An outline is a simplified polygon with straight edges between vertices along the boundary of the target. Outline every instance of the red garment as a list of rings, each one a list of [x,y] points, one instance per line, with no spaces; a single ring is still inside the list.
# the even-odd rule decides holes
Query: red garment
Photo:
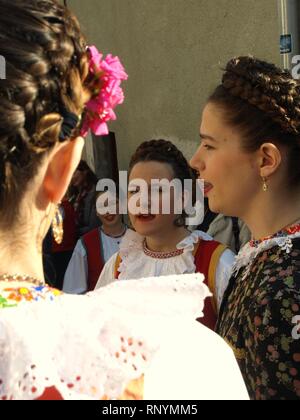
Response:
[[[46,388],[43,394],[38,398],[35,400],[63,400],[62,396],[61,395],[56,389],[55,387],[49,387],[51,388]]]
[[[87,291],[91,291],[95,289],[98,280],[104,266],[104,259],[102,249],[101,236],[101,232],[100,228],[96,228],[84,235],[81,240],[86,250],[87,254],[88,272]]]
[[[53,238],[52,242],[52,252],[55,253],[68,251],[72,251],[75,247],[77,239],[76,217],[74,209],[72,205],[68,200],[64,200],[61,204],[64,213],[63,220],[63,228],[64,232],[62,244],[57,244]]]
[[[205,279],[204,283],[210,288],[211,293],[215,294],[215,275],[216,266],[219,261],[219,257],[215,262],[212,261],[212,258],[215,252],[220,247],[220,243],[216,241],[206,241],[202,240],[199,245],[196,253],[195,258],[196,272],[204,274]],[[205,302],[204,311],[204,317],[197,320],[206,326],[214,331],[216,325],[217,319],[217,311],[216,306],[214,302],[214,296],[210,297],[212,298],[207,298]],[[212,280],[209,275],[210,268],[212,271],[211,276],[213,276]],[[224,250],[224,246],[220,249]],[[215,267],[211,267],[213,263]]]

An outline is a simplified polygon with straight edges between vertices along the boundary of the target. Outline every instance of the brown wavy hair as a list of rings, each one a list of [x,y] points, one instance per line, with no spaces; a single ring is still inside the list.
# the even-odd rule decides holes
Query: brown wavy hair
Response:
[[[8,227],[17,220],[20,202],[29,182],[34,176],[44,155],[58,142],[63,119],[62,115],[63,109],[80,116],[90,95],[86,82],[88,72],[86,42],[76,18],[66,7],[55,0],[0,0],[0,55],[6,59],[6,80],[0,80],[0,224]]]
[[[181,181],[183,187],[184,185],[184,180],[192,179],[193,183],[193,206],[195,202],[196,185],[197,173],[189,165],[186,159],[182,153],[172,142],[163,139],[153,140],[144,142],[139,146],[130,161],[129,168],[129,175],[136,163],[153,161],[165,163],[171,166],[175,178]],[[183,214],[178,217],[174,222],[175,226],[180,227],[185,226],[185,220],[188,216],[183,210]]]
[[[289,72],[281,69],[272,64],[262,61],[251,56],[243,56],[229,60],[223,75],[222,82],[215,90],[208,100],[222,109],[224,118],[227,123],[240,131],[242,135],[244,150],[251,152],[256,151],[266,141],[274,141],[277,145],[285,146],[288,150],[288,169],[289,177],[288,181],[290,186],[299,186],[300,180],[300,167],[299,163],[300,151],[300,86],[299,81],[293,79]]]

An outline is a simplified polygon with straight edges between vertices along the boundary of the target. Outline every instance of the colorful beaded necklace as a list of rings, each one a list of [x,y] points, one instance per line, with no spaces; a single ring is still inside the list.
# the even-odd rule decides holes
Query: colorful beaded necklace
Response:
[[[252,247],[255,248],[263,242],[274,238],[283,237],[294,234],[300,232],[300,223],[298,222],[281,230],[274,234],[269,236],[262,239],[256,240],[252,239],[249,243],[251,248]]]

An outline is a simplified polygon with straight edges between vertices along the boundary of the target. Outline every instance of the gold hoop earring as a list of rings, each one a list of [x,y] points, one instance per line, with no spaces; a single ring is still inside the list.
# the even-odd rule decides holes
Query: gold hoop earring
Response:
[[[57,204],[55,211],[54,217],[52,221],[52,231],[54,239],[57,244],[61,244],[63,240],[63,233],[64,235],[63,226],[63,219],[59,204],[58,206]]]
[[[263,178],[263,191],[266,192],[268,191],[267,179],[264,177]]]

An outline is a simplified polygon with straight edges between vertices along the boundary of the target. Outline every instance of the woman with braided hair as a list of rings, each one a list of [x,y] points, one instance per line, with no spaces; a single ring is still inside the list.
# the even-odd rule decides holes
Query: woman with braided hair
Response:
[[[212,211],[241,218],[251,230],[253,239],[242,248],[235,261],[233,273],[220,310],[217,332],[230,344],[239,363],[251,399],[300,399],[300,342],[296,324],[300,314],[300,89],[299,82],[292,79],[291,75],[271,64],[246,56],[230,60],[225,69],[221,83],[209,98],[203,112],[200,130],[201,144],[190,164],[200,172],[206,183],[209,206]]]
[[[6,80],[0,80],[0,400],[21,399],[109,399],[114,398],[135,399],[157,397],[158,381],[152,373],[152,393],[143,394],[149,380],[148,367],[163,346],[166,335],[170,339],[169,326],[176,320],[183,333],[189,330],[186,339],[195,354],[187,359],[192,361],[202,351],[211,358],[211,346],[202,347],[202,341],[210,342],[218,356],[225,357],[227,367],[235,379],[234,391],[223,392],[224,386],[220,385],[219,394],[211,386],[207,395],[228,398],[245,398],[245,393],[239,371],[230,349],[214,334],[194,322],[195,315],[202,311],[204,300],[208,292],[199,274],[187,279],[179,275],[164,279],[163,284],[154,279],[147,279],[142,282],[120,282],[85,296],[67,296],[45,284],[42,263],[42,242],[52,221],[53,234],[58,243],[62,240],[62,216],[55,208],[65,194],[73,174],[79,163],[84,142],[81,136],[90,128],[96,133],[105,133],[107,120],[114,117],[113,108],[124,99],[120,84],[127,76],[117,57],[108,56],[104,59],[95,47],[87,47],[78,23],[74,15],[57,0],[0,0],[0,55],[6,58]],[[175,391],[186,393],[183,397],[207,396],[185,382],[180,372],[177,381],[164,370],[160,370],[160,377],[178,384]],[[225,369],[221,376],[221,383],[227,381],[228,373]],[[161,389],[160,397],[165,398],[167,387]],[[174,347],[176,350],[176,336],[174,331]],[[189,322],[181,321],[183,315]],[[219,371],[220,364],[214,367]]]
[[[205,281],[214,297],[207,300],[204,310],[204,316],[200,321],[211,329],[215,328],[218,309],[221,303],[224,291],[227,287],[230,273],[234,258],[234,253],[202,231],[196,230],[191,233],[188,229],[187,215],[183,206],[181,215],[175,214],[177,196],[173,190],[159,191],[160,210],[154,213],[155,191],[155,186],[154,182],[166,180],[171,183],[176,179],[181,185],[181,195],[187,190],[185,181],[191,181],[194,186],[189,193],[195,196],[196,175],[181,152],[169,141],[161,139],[157,140],[146,141],[139,146],[131,159],[129,167],[129,185],[128,190],[129,202],[140,194],[140,204],[137,212],[128,211],[133,230],[128,230],[120,245],[120,252],[112,256],[105,266],[101,274],[96,288],[102,287],[118,279],[122,280],[135,278],[199,272],[205,274]],[[144,203],[143,195],[137,182],[138,180],[146,183],[148,203]],[[167,193],[171,193],[167,200],[170,204],[169,211],[164,213],[162,203]],[[183,200],[182,196],[178,199]]]

